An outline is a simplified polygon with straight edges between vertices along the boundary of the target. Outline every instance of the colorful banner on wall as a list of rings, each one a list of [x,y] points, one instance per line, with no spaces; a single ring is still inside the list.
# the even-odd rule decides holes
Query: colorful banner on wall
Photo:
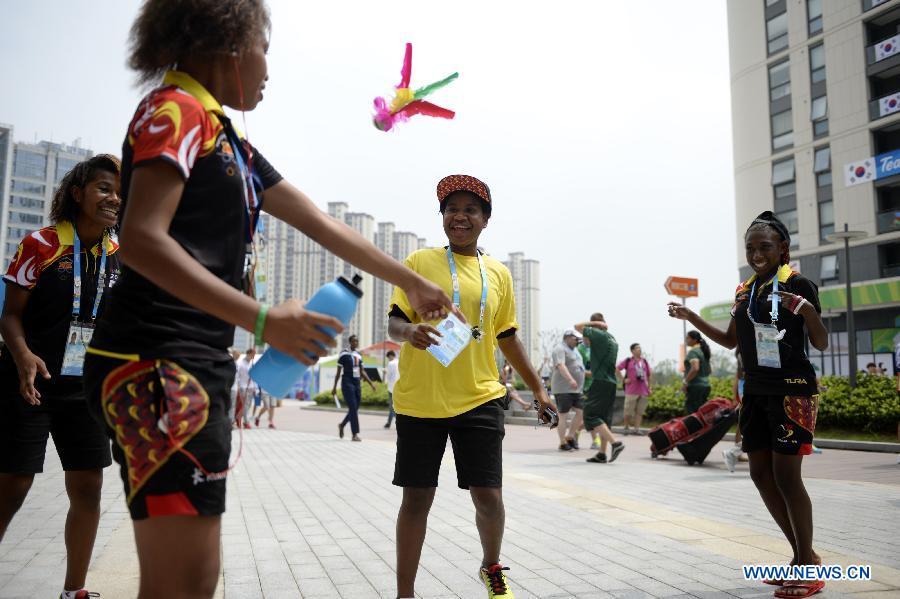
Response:
[[[894,55],[900,52],[900,35],[895,35],[876,44],[874,48],[875,56],[875,61],[877,62]]]
[[[891,114],[900,110],[900,93],[896,93],[883,97],[878,100],[879,106],[879,116],[882,117]]]
[[[846,164],[844,168],[844,180],[847,187],[894,176],[900,175],[900,150],[894,150],[861,161]]]
[[[874,158],[869,158],[862,161],[847,164],[844,168],[844,174],[845,186],[848,187],[872,181],[876,178],[876,171]]]

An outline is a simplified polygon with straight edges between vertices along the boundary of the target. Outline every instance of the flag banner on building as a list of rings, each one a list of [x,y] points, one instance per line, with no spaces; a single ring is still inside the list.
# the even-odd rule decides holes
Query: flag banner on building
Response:
[[[896,54],[900,51],[900,36],[899,34],[875,44],[875,62],[880,61]]]
[[[845,186],[848,187],[864,183],[875,179],[875,163],[874,158],[869,158],[863,161],[845,165],[844,172]]]
[[[900,150],[894,150],[894,151],[881,154],[875,157],[876,165],[876,179],[882,179],[900,174]]]
[[[882,117],[891,114],[900,110],[900,93],[896,93],[879,99],[879,116]]]

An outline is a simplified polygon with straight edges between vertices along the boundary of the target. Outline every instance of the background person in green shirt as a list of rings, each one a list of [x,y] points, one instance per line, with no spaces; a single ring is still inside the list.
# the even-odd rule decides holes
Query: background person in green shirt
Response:
[[[710,391],[709,375],[711,371],[709,361],[711,353],[709,346],[698,331],[692,330],[687,333],[685,340],[686,345],[689,349],[684,360],[684,382],[682,390],[685,394],[685,408],[687,415],[695,412],[707,401]]]
[[[600,435],[600,452],[586,461],[596,463],[612,463],[625,447],[621,441],[616,441],[609,427],[612,421],[617,385],[615,369],[618,347],[616,340],[607,330],[607,325],[602,313],[593,313],[589,322],[576,324],[575,328],[591,345],[590,369],[593,379],[588,391],[583,413],[584,427],[594,435]],[[607,460],[606,447],[611,444],[611,454]]]

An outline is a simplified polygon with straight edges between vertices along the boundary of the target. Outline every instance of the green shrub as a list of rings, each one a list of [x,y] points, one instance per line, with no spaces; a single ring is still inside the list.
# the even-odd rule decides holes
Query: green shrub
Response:
[[[684,410],[685,395],[681,392],[682,383],[680,379],[671,382],[666,385],[655,385],[648,399],[648,407],[645,415],[652,420],[666,420],[685,415]],[[733,395],[733,377],[717,377],[709,376],[711,388],[709,398],[720,397],[731,399]]]
[[[362,387],[362,407],[388,407],[388,393],[386,385],[382,382],[374,382],[375,390],[373,391],[367,383],[363,382]],[[334,401],[330,389],[316,395],[313,399],[318,405],[334,405]],[[342,406],[347,405],[343,399],[343,395],[339,384],[337,390],[338,397],[341,399]]]
[[[820,378],[821,388],[817,426],[830,426],[853,429],[866,432],[895,432],[900,421],[900,397],[897,392],[895,380],[890,377],[862,374],[857,376],[857,387],[851,391],[847,377],[829,376]]]
[[[831,376],[820,378],[821,388],[816,428],[837,428],[857,430],[861,432],[872,432],[895,433],[900,419],[900,396],[897,392],[894,379],[882,376],[858,375],[856,388],[851,391],[847,377]],[[647,417],[652,420],[662,421],[683,415],[684,396],[679,380],[666,385],[656,385],[648,399]],[[733,379],[710,377],[711,389],[710,398],[719,397],[732,398]]]

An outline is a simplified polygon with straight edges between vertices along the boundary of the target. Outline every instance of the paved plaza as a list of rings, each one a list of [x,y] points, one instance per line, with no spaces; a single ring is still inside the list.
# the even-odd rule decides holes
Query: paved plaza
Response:
[[[507,525],[502,557],[517,598],[771,597],[773,588],[741,578],[741,563],[788,563],[790,550],[763,507],[742,462],[734,475],[726,471],[718,448],[703,467],[688,467],[677,452],[661,460],[650,460],[646,438],[624,437],[627,449],[614,465],[586,464],[591,451],[557,452],[555,432],[524,426],[509,426],[505,446],[505,493]],[[217,596],[227,598],[394,598],[394,523],[402,492],[392,485],[394,431],[383,429],[384,417],[362,415],[362,444],[336,438],[338,414],[301,409],[291,402],[278,411],[279,430],[249,430],[243,436],[243,459],[229,478],[228,510],[223,519],[223,573]],[[900,468],[894,455],[834,450],[806,458],[805,475],[815,511],[816,548],[827,564],[872,564],[872,582],[829,582],[823,597],[900,598]],[[60,466],[51,447],[44,470],[0,547],[0,598],[57,598],[64,572],[63,524],[67,508]],[[471,501],[456,485],[451,453],[447,453],[416,585],[420,597],[478,599],[487,596],[477,574],[481,554]],[[88,586],[108,599],[136,596],[137,562],[117,471],[109,468],[104,484],[103,514]]]

